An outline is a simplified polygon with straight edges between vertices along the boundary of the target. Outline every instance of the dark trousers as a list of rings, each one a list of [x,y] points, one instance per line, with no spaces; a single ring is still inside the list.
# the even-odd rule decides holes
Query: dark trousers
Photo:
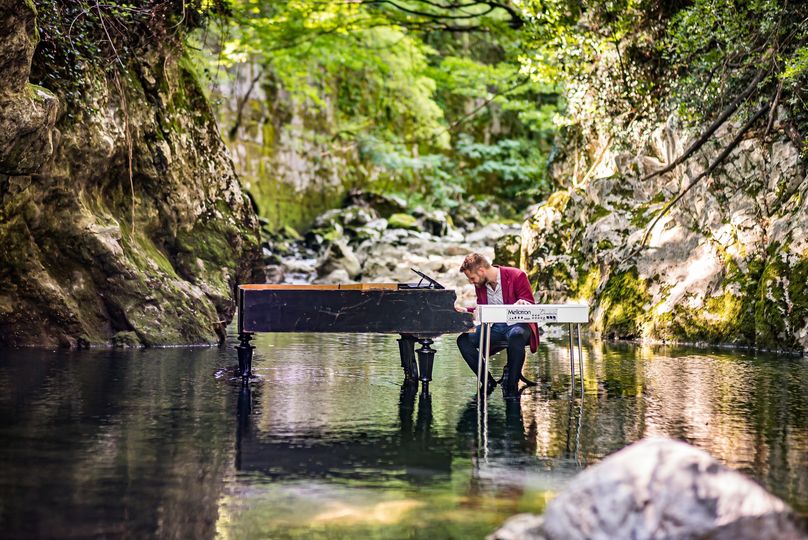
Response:
[[[515,392],[521,375],[525,357],[525,347],[529,342],[531,333],[528,324],[508,325],[504,323],[497,323],[492,325],[491,331],[489,355],[495,354],[503,349],[507,349],[507,364],[506,369],[507,377],[504,383],[505,392]],[[476,375],[477,371],[481,328],[479,326],[474,333],[464,333],[457,337],[457,344],[463,358]],[[487,373],[487,367],[483,363],[482,370]],[[489,380],[494,378],[489,374],[488,375]]]

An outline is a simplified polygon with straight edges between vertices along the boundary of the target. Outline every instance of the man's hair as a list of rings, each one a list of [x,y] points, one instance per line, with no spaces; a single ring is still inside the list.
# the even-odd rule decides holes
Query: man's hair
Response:
[[[460,272],[471,272],[476,270],[479,268],[489,268],[490,264],[485,257],[477,253],[472,253],[466,256],[460,268]]]

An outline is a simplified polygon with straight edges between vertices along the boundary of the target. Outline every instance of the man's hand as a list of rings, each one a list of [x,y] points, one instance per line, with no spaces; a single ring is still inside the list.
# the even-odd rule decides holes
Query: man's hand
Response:
[[[523,299],[518,299],[515,303],[515,305],[522,305],[529,304],[531,303]]]
[[[454,305],[454,309],[458,312],[464,313],[467,312],[466,308],[463,307],[456,304]]]

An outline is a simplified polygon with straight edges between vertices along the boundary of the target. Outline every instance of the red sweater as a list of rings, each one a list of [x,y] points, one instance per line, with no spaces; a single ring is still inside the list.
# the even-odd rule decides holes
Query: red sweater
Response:
[[[517,300],[521,299],[531,304],[535,303],[534,297],[532,291],[529,281],[525,273],[520,269],[511,267],[494,265],[499,267],[503,301],[504,304],[514,304]],[[539,341],[538,327],[536,323],[528,323],[531,331],[530,344],[530,349],[534,354],[537,350]],[[486,286],[475,287],[478,306],[479,305],[488,303]],[[471,312],[475,308],[469,308]]]

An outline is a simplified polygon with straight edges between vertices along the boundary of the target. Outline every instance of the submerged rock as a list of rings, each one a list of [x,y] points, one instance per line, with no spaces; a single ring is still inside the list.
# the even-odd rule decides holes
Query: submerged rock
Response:
[[[508,520],[501,529],[489,536],[489,540],[531,539],[552,540],[602,539],[607,540],[621,538],[676,539],[755,540],[764,538],[805,539],[790,508],[782,501],[743,475],[724,466],[703,451],[684,443],[665,439],[646,439],[619,451],[579,474],[557,498],[550,502],[543,516],[520,515]]]

